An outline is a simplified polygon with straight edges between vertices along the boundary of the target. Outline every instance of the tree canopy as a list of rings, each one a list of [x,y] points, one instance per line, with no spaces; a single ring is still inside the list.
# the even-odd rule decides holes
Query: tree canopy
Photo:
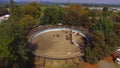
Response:
[[[40,5],[35,2],[30,2],[32,3],[29,3],[21,7],[21,11],[22,15],[30,15],[35,18],[40,18],[41,14],[41,10]]]
[[[44,13],[41,19],[40,24],[53,24],[62,23],[63,22],[64,10],[62,8],[58,8],[54,7],[54,8],[49,7],[45,9],[44,12]]]

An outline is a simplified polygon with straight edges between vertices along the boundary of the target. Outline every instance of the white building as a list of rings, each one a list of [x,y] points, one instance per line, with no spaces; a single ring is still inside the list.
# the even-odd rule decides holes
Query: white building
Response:
[[[108,11],[119,12],[120,12],[120,7],[108,7]],[[89,10],[97,10],[102,11],[104,7],[88,7]]]
[[[93,10],[98,10],[102,11],[103,7],[88,7],[88,9]]]
[[[0,17],[0,22],[5,21],[9,19],[10,15],[5,15]]]

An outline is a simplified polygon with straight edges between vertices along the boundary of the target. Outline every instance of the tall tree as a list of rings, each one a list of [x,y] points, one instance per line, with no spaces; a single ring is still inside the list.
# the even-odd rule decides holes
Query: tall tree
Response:
[[[22,12],[21,16],[24,15],[22,16],[26,15],[29,15],[34,17],[35,18],[40,18],[41,14],[41,9],[39,4],[35,2],[33,2],[26,4],[26,5],[21,7],[21,14]]]
[[[89,63],[93,63],[92,64],[96,63],[100,60],[104,58],[106,56],[110,54],[110,51],[107,46],[104,40],[105,40],[105,36],[104,35],[101,31],[97,30],[94,30],[91,35],[91,39],[92,41],[89,46],[86,46],[85,51],[85,61]]]
[[[112,19],[104,16],[100,17],[100,18],[98,22],[95,27],[97,27],[95,28],[103,32],[105,36],[111,32],[112,31],[113,23]]]
[[[114,52],[117,48],[118,47],[120,46],[120,40],[118,36],[113,32],[111,32],[111,34],[110,32],[106,38],[106,41],[105,39],[108,49],[109,47],[110,53]]]
[[[70,5],[67,9],[66,7],[66,11],[64,19],[65,22],[64,23],[68,25],[81,26],[85,26],[86,24],[87,23],[88,23],[89,19],[88,18],[88,14],[87,10],[83,9],[81,5]],[[88,25],[89,24],[87,24],[87,25]]]
[[[62,23],[63,22],[64,10],[62,8],[58,8],[52,7],[54,8],[49,7],[44,10],[44,14],[42,18],[41,19],[41,23],[39,24],[53,24]]]
[[[13,21],[17,22],[18,21],[20,16],[20,12],[19,7],[15,4],[13,0],[10,0],[10,20]]]
[[[12,68],[16,66],[16,67],[20,66],[18,67],[22,68],[24,67],[24,63],[25,63],[28,57],[27,56],[27,49],[25,48],[26,44],[26,40],[27,42],[26,38],[21,37],[23,38],[21,38],[19,35],[19,28],[20,28],[18,23],[19,19],[18,20],[19,16],[17,15],[19,15],[17,11],[19,11],[16,9],[18,9],[15,4],[13,0],[11,0],[10,5],[11,3],[11,12],[10,10],[11,14],[10,21],[5,22],[1,25],[0,26],[0,30],[1,28],[0,33],[1,33],[0,38],[0,58],[2,57],[7,59],[9,60],[8,62],[9,64],[4,67],[8,68]]]
[[[103,7],[102,11],[108,11],[109,8],[107,7]]]
[[[36,22],[36,18],[35,20],[32,16],[29,15],[25,15],[19,22],[19,28],[20,26],[19,30],[20,36],[21,34],[24,38],[24,35],[26,38],[26,36],[32,28],[38,25],[37,20]]]
[[[113,29],[115,33],[116,33],[119,38],[120,38],[120,23],[116,23],[113,25]]]

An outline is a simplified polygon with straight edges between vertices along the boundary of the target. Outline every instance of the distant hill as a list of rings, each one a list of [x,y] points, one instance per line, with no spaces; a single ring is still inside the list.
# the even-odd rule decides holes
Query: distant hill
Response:
[[[16,1],[16,4],[21,4],[19,5],[27,4],[27,3],[35,1],[36,2],[43,5],[57,5],[55,4],[59,5],[63,4],[62,5],[75,4],[81,4],[81,5],[90,7],[91,6],[97,6],[102,7],[106,6],[109,7],[107,6],[112,7],[110,6],[115,7],[120,7],[120,4],[99,4],[85,3],[67,3],[57,2],[53,2],[40,0],[28,0],[24,1],[26,0],[22,0],[20,1]],[[10,0],[0,0],[0,4],[5,4],[9,3]]]
[[[0,0],[0,3],[9,3],[10,0]]]
[[[58,3],[50,2],[38,1],[34,1],[30,0],[32,1],[20,1],[15,3],[20,4],[25,4],[31,2],[35,2],[41,4],[49,4],[49,5],[53,4],[57,4]]]

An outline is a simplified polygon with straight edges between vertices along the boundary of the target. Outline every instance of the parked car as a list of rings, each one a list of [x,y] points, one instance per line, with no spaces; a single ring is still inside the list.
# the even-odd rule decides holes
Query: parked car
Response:
[[[119,57],[115,59],[115,63],[120,64],[120,57]]]
[[[116,53],[112,53],[111,55],[113,59],[115,59],[120,56]]]
[[[117,48],[116,53],[120,54],[120,49],[118,49]]]

